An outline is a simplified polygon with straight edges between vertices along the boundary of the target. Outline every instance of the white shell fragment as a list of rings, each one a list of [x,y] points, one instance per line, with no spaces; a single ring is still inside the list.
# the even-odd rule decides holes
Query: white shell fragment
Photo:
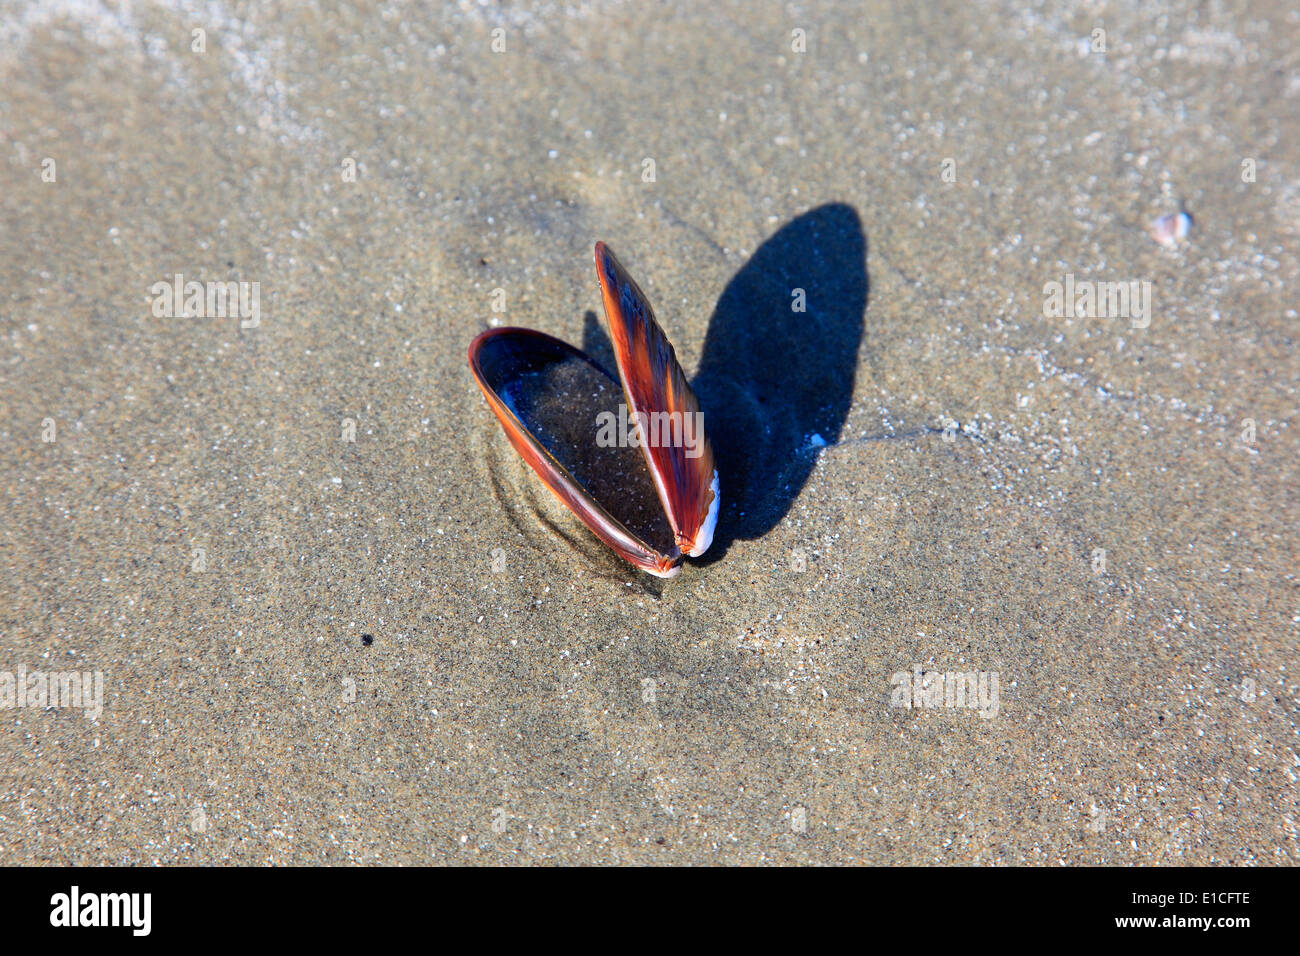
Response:
[[[1152,238],[1171,249],[1187,238],[1193,224],[1193,218],[1187,213],[1183,211],[1178,213],[1165,215],[1158,218],[1151,224],[1150,231]]]

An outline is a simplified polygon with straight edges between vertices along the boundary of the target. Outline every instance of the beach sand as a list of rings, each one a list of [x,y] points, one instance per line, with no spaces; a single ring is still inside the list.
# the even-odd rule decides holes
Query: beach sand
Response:
[[[859,863],[1296,864],[1297,838],[1297,289],[1300,285],[1300,15],[1286,3],[1032,4],[542,4],[531,7],[367,5],[323,13],[297,4],[28,2],[0,6],[0,334],[0,705],[6,673],[101,673],[103,708],[26,706],[0,711],[0,864]],[[720,463],[723,506],[715,547],[669,582],[635,572],[566,512],[509,446],[468,370],[467,345],[490,324],[535,327],[609,360],[591,248],[606,240],[646,291],[700,395]],[[155,285],[182,280],[258,283],[257,318],[155,314]],[[1135,281],[1150,292],[1147,314],[1049,315],[1047,287]],[[900,706],[895,687],[919,674],[976,674],[986,706]],[[1166,249],[1147,230],[1184,203],[1195,223],[1185,242]]]

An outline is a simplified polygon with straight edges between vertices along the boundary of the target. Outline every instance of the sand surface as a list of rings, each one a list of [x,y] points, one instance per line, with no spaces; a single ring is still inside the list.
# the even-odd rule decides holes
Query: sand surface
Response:
[[[0,863],[1294,863],[1298,862],[1297,291],[1300,286],[1300,14],[1287,2],[979,3],[370,5],[25,0],[0,6],[0,704],[6,672],[101,673],[103,705],[0,709]],[[465,362],[469,340],[493,323],[542,329],[609,361],[591,249],[609,241],[648,294],[700,396],[719,457],[724,504],[714,548],[668,583],[631,570],[561,508],[505,441]],[[154,285],[173,278],[258,283],[260,319],[155,313]],[[1076,282],[1149,282],[1150,312],[1142,316],[1046,316],[1046,285]],[[996,708],[892,706],[895,674],[996,676]],[[1196,222],[1186,241],[1166,249],[1147,230],[1183,201]]]

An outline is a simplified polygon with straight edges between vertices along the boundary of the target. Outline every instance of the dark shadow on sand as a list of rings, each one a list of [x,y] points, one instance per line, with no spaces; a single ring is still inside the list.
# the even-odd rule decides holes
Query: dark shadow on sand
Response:
[[[699,369],[692,383],[705,414],[705,427],[716,453],[723,504],[712,548],[698,561],[708,564],[724,555],[733,541],[766,535],[787,513],[805,484],[817,459],[816,435],[826,444],[837,443],[851,404],[869,293],[867,242],[855,209],[839,203],[818,207],[796,218],[763,244],[726,287],[711,317]],[[615,368],[611,346],[594,313],[586,314],[583,350],[606,368]],[[797,290],[803,290],[805,312],[794,311]]]

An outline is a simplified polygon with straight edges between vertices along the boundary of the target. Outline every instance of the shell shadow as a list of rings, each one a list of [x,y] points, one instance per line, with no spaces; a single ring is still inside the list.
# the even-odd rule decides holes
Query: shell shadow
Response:
[[[838,203],[818,207],[794,219],[764,243],[726,287],[711,318],[694,387],[705,411],[705,425],[715,450],[724,504],[712,549],[699,560],[707,564],[722,557],[735,539],[754,539],[767,533],[786,515],[816,465],[816,435],[829,445],[837,442],[851,406],[869,295],[866,237],[854,208]],[[801,289],[805,311],[796,311]]]
[[[788,512],[816,465],[816,435],[829,445],[837,442],[851,405],[869,295],[867,242],[858,213],[849,205],[834,202],[798,216],[765,241],[726,287],[711,316],[698,371],[692,383],[705,413],[705,426],[715,452],[724,504],[712,548],[694,563],[708,564],[722,557],[735,539],[753,539],[768,533]],[[604,367],[616,368],[611,345],[594,312],[586,313],[582,349]]]

